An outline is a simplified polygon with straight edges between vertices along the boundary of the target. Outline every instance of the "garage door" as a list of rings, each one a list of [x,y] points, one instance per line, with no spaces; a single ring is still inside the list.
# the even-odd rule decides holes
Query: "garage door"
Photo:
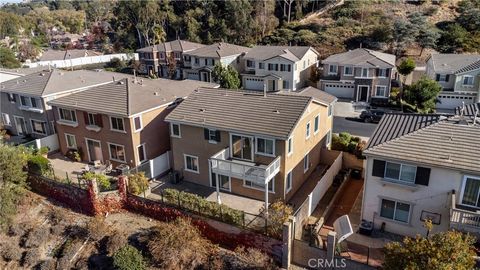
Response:
[[[439,95],[438,99],[439,99],[441,103],[437,103],[436,108],[439,109],[454,109],[459,106],[462,106],[463,102],[465,105],[474,103],[475,98],[471,96],[455,96],[443,95]]]
[[[325,92],[326,92],[340,98],[344,98],[353,99],[354,97],[354,90],[355,86],[353,85],[332,84],[331,84],[326,83],[328,84],[325,84]]]
[[[198,72],[186,72],[186,79],[197,80],[199,80],[199,77]]]
[[[263,79],[251,78],[245,78],[244,83],[245,81],[244,89],[255,90],[263,90],[264,86],[264,84]]]

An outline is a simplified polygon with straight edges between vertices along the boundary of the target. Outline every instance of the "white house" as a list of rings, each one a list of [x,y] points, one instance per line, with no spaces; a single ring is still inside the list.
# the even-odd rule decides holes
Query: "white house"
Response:
[[[426,230],[423,226],[425,220],[430,219],[433,223],[433,233],[447,230],[451,228],[476,233],[480,232],[480,164],[480,153],[477,139],[480,135],[480,121],[469,116],[452,116],[408,114],[385,114],[370,140],[364,153],[367,158],[365,172],[365,183],[362,206],[362,220],[373,222],[375,230],[382,230],[406,236],[425,235]]]

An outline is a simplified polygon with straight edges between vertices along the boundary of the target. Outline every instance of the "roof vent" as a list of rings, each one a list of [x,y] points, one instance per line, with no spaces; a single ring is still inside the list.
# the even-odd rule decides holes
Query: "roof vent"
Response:
[[[39,76],[43,76],[42,77],[46,75],[44,74],[43,72],[39,74]]]
[[[201,112],[202,112],[202,113],[206,111],[206,109],[202,108],[198,110]]]
[[[159,92],[154,92],[154,94],[153,92],[154,96],[159,96]]]
[[[273,113],[280,114],[280,111],[277,109],[276,109],[272,111]]]
[[[125,83],[122,81],[118,81],[117,84],[122,85]]]
[[[21,82],[26,83],[28,81],[25,79]]]

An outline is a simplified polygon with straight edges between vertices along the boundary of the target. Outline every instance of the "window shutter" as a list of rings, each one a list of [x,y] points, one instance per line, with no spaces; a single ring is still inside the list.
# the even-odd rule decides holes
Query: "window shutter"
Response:
[[[98,127],[103,127],[102,116],[101,114],[96,114],[95,117],[95,122]]]
[[[429,182],[430,173],[431,169],[430,168],[418,167],[417,168],[415,183],[416,184],[421,185],[428,186]]]
[[[86,125],[90,124],[88,118],[88,113],[84,111],[83,113],[84,119]]]
[[[220,132],[221,131],[217,130],[215,132],[216,141],[219,142],[221,142],[221,137]]]
[[[446,77],[445,81],[448,82],[449,80],[449,76],[451,75],[446,75]]]
[[[384,177],[385,169],[386,162],[382,160],[377,160],[375,159],[373,163],[372,177],[373,176],[380,177]]]
[[[389,79],[390,75],[390,70],[388,67],[386,70],[386,77],[388,77]]]
[[[204,129],[204,136],[205,140],[209,140],[209,129],[205,128]]]
[[[440,74],[436,74],[436,81],[439,81],[440,79]]]

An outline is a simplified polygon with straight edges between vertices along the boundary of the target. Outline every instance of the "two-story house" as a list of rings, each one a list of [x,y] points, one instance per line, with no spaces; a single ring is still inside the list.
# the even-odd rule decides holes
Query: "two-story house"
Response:
[[[391,81],[396,78],[396,72],[395,63],[396,59],[395,55],[380,52],[362,48],[356,49],[341,53],[332,55],[322,61],[323,70],[319,84],[319,88],[337,97],[353,100],[359,102],[386,104],[390,95],[391,85]]]
[[[217,85],[192,80],[144,79],[139,80],[131,77],[130,78],[118,80],[82,91],[47,102],[53,109],[61,153],[66,154],[70,149],[78,150],[83,161],[91,162],[98,160],[104,162],[108,160],[115,165],[124,164],[133,167],[158,156],[170,149],[168,124],[163,121],[165,117],[177,103],[199,87],[212,87]]]
[[[202,88],[192,94],[167,116],[166,121],[170,123],[171,146],[173,154],[173,168],[187,181],[256,199],[263,200],[267,203],[275,199],[289,200],[314,170],[322,157],[322,150],[328,147],[331,141],[332,125],[332,108],[336,98],[327,94],[314,97],[300,94],[260,93],[250,91],[219,89],[206,89]]]
[[[251,90],[265,90],[269,91],[284,90],[295,90],[306,86],[311,76],[312,68],[317,66],[318,58],[318,53],[312,47],[306,46],[255,46],[244,55],[245,63],[244,72],[242,75],[242,84],[244,89]]]
[[[0,107],[2,123],[4,127],[13,135],[31,135],[35,138],[40,138],[55,133],[54,120],[53,114],[51,108],[46,102],[54,99],[63,96],[95,86],[111,82],[115,78],[119,79],[126,76],[126,74],[102,71],[91,71],[85,70],[71,71],[55,70],[44,70],[13,79],[0,83]]]
[[[469,104],[477,102],[480,102],[480,55],[452,54],[433,54],[427,59],[426,72],[427,76],[436,81],[442,86],[443,90],[438,97],[437,109],[452,110],[463,104]]]
[[[480,135],[480,122],[472,117],[410,114],[385,114],[370,140],[364,153],[367,158],[365,172],[366,181],[364,189],[361,218],[374,223],[374,228],[402,235],[413,236],[417,234],[425,235],[424,221],[430,219],[433,224],[433,233],[447,230],[451,228],[478,233],[480,229],[480,173],[480,153],[477,139]]]
[[[244,65],[243,62],[243,55],[250,50],[250,48],[227,43],[223,42],[219,42],[191,51],[184,53],[183,56],[184,65],[183,72],[183,78],[208,82],[212,81],[211,73],[216,63],[225,66],[231,66],[236,69],[240,74],[243,70]]]
[[[142,48],[136,51],[139,55],[140,67],[141,72],[148,75],[155,74],[159,77],[164,78],[170,78],[181,79],[182,75],[183,59],[184,59],[183,55],[184,53],[206,46],[202,44],[181,40],[175,40],[167,42]],[[171,69],[175,68],[174,75]],[[172,64],[172,60],[176,62]]]

